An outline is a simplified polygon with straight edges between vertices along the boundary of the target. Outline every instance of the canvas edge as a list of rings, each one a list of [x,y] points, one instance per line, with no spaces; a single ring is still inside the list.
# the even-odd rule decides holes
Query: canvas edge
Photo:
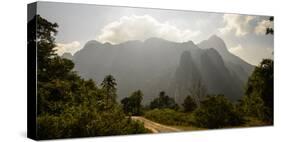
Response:
[[[27,137],[36,140],[38,140],[37,133],[36,115],[37,109],[37,105],[36,107],[37,101],[37,84],[37,74],[36,63],[37,65],[36,56],[36,52],[37,52],[36,48],[36,44],[27,44]],[[32,24],[28,24],[33,17],[36,16],[37,12],[37,2],[27,4],[27,41],[34,39],[36,39],[36,20],[34,21],[35,23],[31,25]]]

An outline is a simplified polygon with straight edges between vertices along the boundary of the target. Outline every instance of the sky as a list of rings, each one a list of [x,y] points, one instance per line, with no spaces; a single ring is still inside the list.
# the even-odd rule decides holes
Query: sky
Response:
[[[44,18],[51,22],[55,22],[59,25],[58,32],[56,36],[57,52],[60,55],[66,52],[73,54],[82,49],[86,42],[92,40],[96,40],[102,43],[108,42],[114,44],[118,44],[130,40],[139,40],[143,41],[149,38],[154,37],[162,38],[170,41],[179,42],[184,42],[192,40],[195,43],[199,43],[204,40],[215,34],[222,38],[225,42],[229,51],[238,56],[247,62],[253,65],[258,65],[261,60],[265,58],[273,58],[274,36],[264,34],[267,27],[274,27],[273,23],[268,21],[269,16],[248,15],[221,13],[200,12],[194,11],[172,10],[141,8],[106,6],[87,4],[54,3],[50,2],[39,2],[37,6],[37,12]]]

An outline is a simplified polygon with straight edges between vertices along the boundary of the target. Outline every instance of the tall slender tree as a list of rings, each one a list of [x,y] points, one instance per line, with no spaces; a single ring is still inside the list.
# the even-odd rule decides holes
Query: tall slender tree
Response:
[[[105,91],[106,95],[106,99],[108,104],[112,103],[111,102],[115,103],[116,101],[116,96],[117,98],[116,91],[117,91],[116,86],[117,84],[115,78],[111,75],[107,75],[104,79],[102,83],[101,84],[103,90]]]

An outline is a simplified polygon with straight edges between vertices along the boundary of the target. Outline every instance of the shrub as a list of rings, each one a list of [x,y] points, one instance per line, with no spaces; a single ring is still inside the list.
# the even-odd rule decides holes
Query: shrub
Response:
[[[185,112],[190,112],[194,111],[197,107],[197,105],[195,101],[191,96],[187,96],[185,99],[183,105],[182,103],[184,111]]]
[[[100,111],[95,108],[90,109],[85,105],[83,106],[79,106],[71,107],[65,110],[63,114],[57,116],[48,114],[41,115],[37,118],[38,130],[38,136],[42,139],[66,138],[75,137],[99,136],[114,135],[130,134],[145,133],[149,132],[142,123],[134,121],[130,118],[126,117],[121,108],[122,107],[115,107],[105,111]]]
[[[150,109],[156,109],[154,108],[163,109],[167,108],[176,110],[180,108],[179,107],[177,103],[175,102],[174,98],[172,98],[167,95],[166,94],[164,91],[161,91],[159,95],[159,97],[155,98],[150,104]]]
[[[141,91],[139,90],[134,92],[130,95],[132,96],[126,97],[123,99],[121,101],[123,108],[124,112],[128,115],[141,115],[142,113],[142,107],[141,103],[143,98],[143,95]]]
[[[242,123],[243,123],[243,119],[240,114],[236,111],[231,102],[224,97],[224,95],[215,95],[211,96],[207,96],[205,100],[201,102],[201,107],[197,109],[194,113],[194,124],[200,127],[213,129],[214,128],[222,128],[222,127],[238,125]]]
[[[172,109],[155,109],[148,111],[145,113],[145,117],[149,119],[157,122],[160,123],[168,125],[188,125],[190,121],[189,120],[189,115],[188,115],[185,113],[179,112]]]

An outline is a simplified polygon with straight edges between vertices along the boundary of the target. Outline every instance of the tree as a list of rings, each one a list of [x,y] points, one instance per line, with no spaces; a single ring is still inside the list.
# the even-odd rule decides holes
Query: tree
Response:
[[[37,65],[38,79],[40,79],[42,81],[46,81],[50,80],[49,75],[49,70],[55,69],[53,68],[51,68],[50,65],[49,65],[52,59],[52,57],[57,56],[55,53],[56,50],[55,49],[56,46],[55,41],[55,36],[57,33],[58,24],[56,23],[52,23],[43,18],[39,15],[36,15],[34,19],[37,23],[36,30],[37,54]]]
[[[194,111],[197,107],[197,105],[195,101],[191,96],[187,96],[185,99],[183,104],[182,105],[184,109],[184,112],[190,112]]]
[[[47,68],[48,78],[51,79],[61,79],[66,78],[70,75],[74,73],[73,71],[72,73],[73,67],[74,69],[74,64],[71,60],[59,57],[60,56],[54,56],[49,62],[49,68]],[[49,75],[52,74],[51,76]]]
[[[134,92],[133,92],[131,96],[129,97],[125,97],[125,98],[121,100],[122,106],[123,104],[123,109],[126,114],[135,115],[141,115],[142,113],[142,107],[141,103],[143,98],[143,93],[139,90]]]
[[[158,98],[155,98],[150,104],[150,108],[153,109],[157,108],[162,109],[167,108],[174,109],[178,109],[179,107],[176,103],[174,99],[169,97],[170,96],[165,95],[165,92],[163,91],[161,91]]]
[[[207,93],[207,90],[205,86],[201,81],[202,80],[198,80],[197,82],[196,80],[188,90],[188,94],[193,97],[193,98],[197,104],[198,107],[202,106],[201,105],[201,100],[202,102],[205,97]]]
[[[244,103],[251,104],[253,105],[248,105],[246,106],[251,107],[256,106],[252,104],[259,103],[255,105],[263,105],[264,103],[263,115],[255,115],[258,117],[267,121],[271,123],[273,123],[273,108],[274,104],[273,99],[274,76],[273,77],[274,65],[273,60],[269,59],[264,59],[260,64],[260,65],[256,67],[252,74],[249,78],[247,83],[246,90],[245,94],[247,95],[245,98]],[[246,99],[248,98],[257,98],[251,100],[259,100],[258,96],[259,98],[260,96],[260,101],[256,102],[248,102],[251,101]],[[256,108],[247,108],[251,110]]]
[[[199,126],[200,127],[213,129],[214,128],[221,128],[227,126],[234,126],[243,123],[243,119],[235,110],[231,102],[224,97],[224,95],[214,95],[210,96],[207,96],[205,100],[201,102],[201,107],[197,109],[194,113],[194,117],[195,125]]]
[[[116,101],[115,101],[117,96],[116,93],[116,89],[117,91],[116,86],[117,84],[115,78],[111,75],[107,75],[104,79],[102,83],[101,84],[102,88],[105,90],[106,96],[107,100],[106,98],[108,105],[111,102],[116,103]]]
[[[129,115],[133,115],[131,114],[132,112],[132,107],[134,106],[131,105],[131,101],[129,97],[126,97],[122,99],[121,102],[123,108],[123,112],[124,110],[125,114]]]
[[[69,60],[60,58],[55,52],[56,43],[55,42],[55,36],[57,33],[58,23],[52,23],[43,18],[39,15],[36,15],[29,23],[36,23],[36,37],[30,38],[28,41],[29,44],[37,43],[37,83],[38,97],[37,95],[38,105],[37,114],[39,115],[42,113],[52,113],[56,114],[57,113],[62,112],[64,107],[67,103],[63,103],[63,101],[70,100],[72,99],[72,97],[68,90],[70,89],[70,82],[65,79],[70,78],[77,78],[77,76],[72,70],[74,67],[74,63]]]
[[[57,32],[57,24],[49,22],[45,19],[37,15],[28,24],[29,27],[37,24],[37,30],[36,37],[28,37],[28,44],[37,44],[37,59],[38,63],[37,74],[37,117],[36,115],[37,138],[40,139],[68,138],[73,137],[98,136],[124,134],[146,133],[148,132],[141,123],[133,121],[129,118],[126,117],[122,109],[119,105],[115,104],[108,108],[108,102],[116,102],[116,85],[117,85],[113,76],[107,76],[102,84],[102,88],[97,87],[93,80],[84,80],[73,71],[74,64],[71,60],[63,59],[55,53],[55,35]]]
[[[258,94],[253,94],[251,95],[247,95],[243,96],[243,97],[240,101],[238,105],[239,112],[243,113],[244,116],[254,117],[262,119],[265,117],[265,113],[264,113],[266,109],[264,105],[264,102]]]

